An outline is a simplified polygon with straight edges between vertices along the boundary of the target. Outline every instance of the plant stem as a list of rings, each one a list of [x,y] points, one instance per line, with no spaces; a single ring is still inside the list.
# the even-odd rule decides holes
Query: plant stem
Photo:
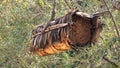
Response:
[[[115,66],[117,68],[118,68],[118,65],[104,56],[103,55],[103,59],[108,62]]]

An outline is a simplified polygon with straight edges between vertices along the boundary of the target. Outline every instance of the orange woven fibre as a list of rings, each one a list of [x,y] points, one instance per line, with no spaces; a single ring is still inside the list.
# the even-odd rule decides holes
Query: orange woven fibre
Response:
[[[37,51],[37,55],[38,54],[41,56],[45,56],[57,53],[67,50],[71,49],[71,48],[67,41],[62,41],[64,42],[57,42],[51,45],[49,45],[45,48],[44,49],[40,49]]]

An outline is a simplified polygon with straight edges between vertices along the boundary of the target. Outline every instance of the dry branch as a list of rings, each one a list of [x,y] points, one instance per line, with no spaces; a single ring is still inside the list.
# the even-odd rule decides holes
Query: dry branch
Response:
[[[52,11],[51,18],[49,22],[53,21],[55,16],[55,7],[56,1],[54,0],[53,3],[53,7]],[[49,24],[48,22],[45,26],[45,27],[41,33],[41,34],[44,33],[47,28]]]
[[[56,29],[64,27],[68,25],[68,23],[62,23],[64,24],[59,24],[53,25],[47,28],[44,32],[45,33],[50,31]],[[38,35],[42,34],[42,32],[40,32],[36,34],[31,37],[34,37]]]
[[[95,13],[94,12],[93,16],[100,16],[105,15],[103,14],[110,12],[107,10],[104,11]]]

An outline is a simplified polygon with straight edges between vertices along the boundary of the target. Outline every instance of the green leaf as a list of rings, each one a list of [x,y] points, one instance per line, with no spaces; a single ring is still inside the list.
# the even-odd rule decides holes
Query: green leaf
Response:
[[[39,3],[43,8],[45,5],[43,0],[39,0]]]

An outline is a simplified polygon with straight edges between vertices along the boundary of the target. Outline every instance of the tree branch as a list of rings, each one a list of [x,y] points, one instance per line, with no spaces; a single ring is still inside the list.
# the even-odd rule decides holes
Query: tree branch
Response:
[[[44,29],[44,33],[48,32],[52,30],[64,27],[68,25],[68,23],[61,23],[63,24],[59,24],[53,25],[49,27],[45,30]],[[43,34],[42,30],[41,32],[38,33],[32,36],[32,38],[33,38],[38,35]]]
[[[118,65],[104,56],[103,55],[103,59],[108,62],[115,66],[117,68],[118,68]]]
[[[108,6],[107,7],[107,2],[106,4],[105,0],[103,0],[104,3],[111,17],[114,24],[114,26],[116,30],[116,32],[118,36],[119,39],[120,37],[119,32],[115,21],[113,16]]]
[[[69,9],[71,9],[71,7],[66,0],[64,0]]]
[[[55,14],[55,9],[56,1],[54,0],[53,3],[53,5],[51,17],[50,21],[54,20]]]
[[[53,3],[53,7],[51,17],[50,21],[47,23],[46,24],[44,27],[43,32],[42,30],[41,34],[44,33],[50,23],[49,22],[53,21],[55,16],[55,8],[56,0],[54,0]]]

